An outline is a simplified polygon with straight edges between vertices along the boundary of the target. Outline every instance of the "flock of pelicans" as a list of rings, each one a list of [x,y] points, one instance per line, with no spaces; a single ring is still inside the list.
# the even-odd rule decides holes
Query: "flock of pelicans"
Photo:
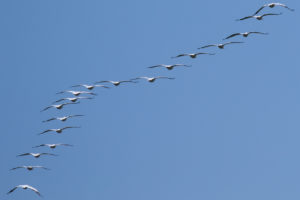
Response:
[[[88,91],[81,91],[67,90],[56,93],[59,94],[70,94],[74,96],[61,98],[53,103],[63,102],[65,103],[51,105],[43,109],[42,112],[47,110],[53,108],[60,110],[69,105],[78,104],[80,100],[88,99],[92,99],[97,94],[91,91],[99,87],[107,89],[111,87],[104,85],[99,84],[110,83],[116,86],[126,83],[137,83],[139,79],[143,79],[151,83],[155,82],[158,79],[166,79],[173,80],[174,78],[162,76],[154,77],[149,77],[143,76],[128,80],[116,81],[97,81],[94,85],[82,84],[71,86],[73,88],[84,88]],[[260,15],[256,15],[259,13],[266,7],[273,8],[277,6],[285,8],[291,11],[295,11],[284,4],[278,3],[269,3],[259,8],[253,15],[244,17],[237,20],[244,20],[252,18],[259,20],[261,20],[266,16],[272,16],[281,15],[281,13],[268,13]],[[65,126],[67,127],[52,129],[48,129],[38,134],[40,135],[52,133],[56,133],[60,134],[64,131],[68,129],[75,129],[81,127],[75,126]],[[56,120],[61,122],[65,122],[72,118],[79,117],[83,117],[83,115],[76,114],[78,115],[69,115],[61,117],[53,117],[42,122],[45,123]],[[161,64],[158,65],[147,67],[152,69],[155,68],[166,68],[167,70],[171,70],[177,67],[191,67],[190,65],[180,64],[175,64],[169,65]],[[7,194],[13,193],[16,189],[20,188],[25,190],[27,189],[31,190],[37,194],[37,195],[41,196],[39,190],[29,185],[17,185],[10,190]],[[248,37],[251,34],[261,34],[266,35],[267,33],[260,32],[254,31],[239,33],[235,33],[230,35],[223,40],[226,40],[238,36]],[[216,47],[222,49],[227,45],[244,43],[242,42],[236,42],[233,41],[220,44],[214,44],[206,45],[197,49],[202,49],[212,47]],[[197,53],[186,53],[177,55],[171,58],[176,58],[186,56],[193,58],[195,58],[200,55],[216,55],[212,53],[199,52]],[[17,156],[17,157],[32,156],[35,158],[38,158],[42,156],[57,156],[56,154],[48,153],[24,153]],[[54,150],[57,146],[72,147],[73,146],[69,144],[58,143],[56,144],[42,144],[32,147],[35,148],[47,147]],[[25,169],[31,171],[37,169],[50,170],[43,166],[19,166],[11,169],[12,170]],[[90,95],[83,97],[80,95]]]

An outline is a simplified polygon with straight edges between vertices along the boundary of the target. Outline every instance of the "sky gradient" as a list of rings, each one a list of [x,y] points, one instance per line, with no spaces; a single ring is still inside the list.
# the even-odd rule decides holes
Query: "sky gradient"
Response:
[[[300,162],[299,158],[300,146],[300,78],[299,37],[300,1],[282,1],[297,11],[291,12],[283,8],[265,9],[262,13],[275,12],[284,15],[267,17],[262,22],[251,19],[241,22],[234,20],[254,13],[265,1],[257,0],[246,1],[230,0],[226,1],[214,0],[207,1],[191,0],[182,1],[174,0],[129,0],[125,1],[97,0],[26,0],[0,1],[0,21],[1,25],[0,40],[0,81],[2,113],[0,117],[2,124],[0,144],[1,159],[0,172],[0,199],[18,199],[29,200],[40,197],[29,191],[18,190],[8,196],[7,192],[16,185],[29,184],[39,189],[45,199],[166,200],[200,200],[254,200],[298,200],[300,196]],[[121,80],[144,76],[159,76],[175,77],[175,80],[159,80],[152,84],[142,80],[137,84],[126,84],[108,90],[99,88],[94,91],[98,94],[95,99],[82,101],[79,105],[72,105],[60,111],[52,110],[41,113],[42,109],[64,95],[54,94],[75,84],[107,80]],[[213,56],[200,56],[196,59],[184,58],[170,59],[170,57],[183,53],[198,52],[198,47],[212,43],[219,43],[229,34],[247,31],[268,31],[269,35],[252,35],[247,38],[237,37],[231,41],[242,41],[246,43],[228,46],[223,50],[213,48],[202,50],[217,54]],[[60,128],[66,125],[82,127],[75,130],[68,130],[60,135],[36,135],[47,128]],[[154,64],[189,63],[193,68],[178,68],[171,71],[164,69],[146,69]],[[75,118],[65,123],[55,122],[41,123],[46,119],[67,114],[85,114],[83,118]],[[16,158],[17,154],[36,151],[56,153],[59,157],[44,157],[36,159],[30,157]],[[30,148],[41,143],[70,143],[75,147],[59,147],[55,150]],[[24,170],[12,171],[8,170],[19,165],[43,165],[52,171],[35,170],[30,173]]]

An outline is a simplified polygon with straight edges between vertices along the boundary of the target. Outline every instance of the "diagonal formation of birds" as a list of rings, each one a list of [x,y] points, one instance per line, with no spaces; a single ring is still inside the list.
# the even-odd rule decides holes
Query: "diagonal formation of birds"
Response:
[[[54,102],[54,104],[46,107],[41,112],[47,111],[48,109],[55,108],[58,110],[62,110],[66,106],[78,104],[80,103],[80,100],[89,100],[94,99],[97,94],[91,91],[99,87],[107,89],[111,87],[104,85],[98,85],[101,84],[111,84],[114,86],[118,86],[122,84],[128,83],[132,83],[136,84],[139,80],[143,79],[151,83],[155,82],[158,79],[174,80],[176,78],[163,76],[152,77],[142,76],[128,80],[114,81],[108,80],[102,81],[98,81],[91,85],[87,84],[80,84],[71,86],[71,88],[82,88],[88,91],[82,91],[66,90],[56,93],[59,94],[70,94],[74,96],[61,98]],[[267,8],[282,7],[291,11],[295,11],[282,3],[270,3],[262,6],[252,15],[237,19],[237,21],[241,21],[253,18],[253,19],[262,20],[267,16],[275,16],[283,14],[281,13],[266,13],[261,15],[257,15],[264,9]],[[39,135],[50,134],[61,134],[68,129],[74,129],[81,128],[78,126],[67,126],[60,128],[48,129],[38,134]],[[181,67],[189,68],[192,65],[180,64],[161,64],[157,65],[148,67],[149,69],[160,68],[165,68],[168,70],[173,70],[174,68]],[[60,117],[53,117],[41,122],[46,123],[53,121],[59,121],[63,123],[72,118],[85,116],[80,114],[73,115],[67,115]],[[269,33],[254,31],[248,31],[250,32],[237,33],[231,34],[222,40],[227,40],[234,37],[240,36],[247,37],[251,34],[267,35]],[[233,44],[240,44],[245,42],[233,41],[224,43],[216,44],[211,44],[203,46],[197,49],[202,49],[212,47],[216,47],[223,50],[225,46]],[[201,52],[197,52],[195,53],[183,53],[178,55],[170,58],[177,58],[187,56],[194,59],[201,55],[215,55],[215,53]],[[19,188],[26,190],[27,189],[31,190],[37,194],[37,195],[42,196],[38,189],[29,185],[25,184],[26,185],[18,185],[12,188],[7,194],[10,194]],[[56,154],[41,152],[43,153],[22,153],[16,157],[32,156],[37,159],[43,156],[57,156]],[[47,147],[51,149],[54,149],[59,146],[66,147],[71,147],[74,145],[62,143],[58,143],[56,144],[42,144],[32,147],[34,148]],[[26,169],[27,171],[31,171],[37,169],[50,170],[46,167],[42,166],[18,166],[9,170],[13,171],[19,169]],[[64,102],[62,104],[55,104],[60,102]],[[88,96],[80,96],[82,95],[90,95]]]

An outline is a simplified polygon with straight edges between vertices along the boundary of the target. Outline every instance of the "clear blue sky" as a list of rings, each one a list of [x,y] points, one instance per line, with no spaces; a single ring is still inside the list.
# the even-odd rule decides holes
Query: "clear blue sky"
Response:
[[[298,200],[300,196],[300,144],[300,83],[299,36],[300,2],[288,0],[283,2],[297,10],[292,12],[282,8],[267,9],[263,12],[283,12],[283,16],[271,16],[260,22],[252,19],[237,23],[235,19],[254,13],[266,1],[214,0],[205,1],[193,0],[129,0],[125,1],[97,0],[2,0],[0,4],[0,51],[1,127],[0,153],[1,157],[0,174],[0,199],[20,199],[27,200],[37,198],[33,192],[19,190],[7,197],[6,192],[14,186],[20,184],[29,184],[39,189],[45,199],[166,200],[200,200],[266,200]],[[142,81],[138,84],[125,85],[109,90],[97,89],[98,96],[95,100],[82,101],[80,105],[70,106],[61,111],[52,110],[44,113],[38,112],[61,96],[54,94],[76,83],[90,83],[100,80],[114,80],[134,78],[142,75],[150,76],[163,75],[177,78],[174,80],[160,80],[152,84]],[[246,39],[238,37],[232,41],[245,41],[245,44],[232,45],[224,50],[213,48],[206,51],[218,53],[214,56],[202,56],[197,59],[183,58],[169,59],[178,53],[193,52],[202,45],[221,42],[224,37],[233,32],[260,31],[271,33],[267,36],[253,35]],[[87,117],[74,119],[64,124],[57,122],[42,125],[41,121],[53,116],[60,116],[65,114],[85,114]],[[77,130],[68,130],[62,135],[35,135],[48,128],[59,128],[65,125],[83,126]],[[180,68],[170,71],[163,69],[147,69],[146,67],[162,63],[168,64],[179,63],[191,64],[193,68]],[[51,168],[50,172],[38,170],[29,173],[24,170],[8,171],[12,166],[36,164]],[[36,159],[30,157],[16,158],[16,154],[35,151],[58,153],[59,157],[47,157]],[[73,148],[59,148],[53,151],[45,148],[35,150],[30,147],[43,143],[61,143],[74,144]]]

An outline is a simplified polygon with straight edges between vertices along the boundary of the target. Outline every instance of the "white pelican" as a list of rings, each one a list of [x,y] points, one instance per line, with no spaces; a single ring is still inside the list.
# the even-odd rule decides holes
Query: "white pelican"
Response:
[[[65,103],[57,105],[51,105],[47,107],[40,111],[42,112],[47,110],[51,108],[55,108],[59,110],[61,109],[66,105],[74,104],[78,104],[79,102],[75,103]]]
[[[285,8],[291,11],[294,11],[294,9],[292,9],[285,5],[281,3],[268,3],[270,4],[266,4],[261,7],[261,8],[256,11],[254,15],[258,14],[260,11],[266,7],[274,8],[276,6],[280,6]]]
[[[91,85],[83,84],[80,84],[76,85],[70,86],[74,88],[75,87],[83,87],[89,90],[92,90],[96,87],[102,87],[107,89],[111,88],[110,87],[103,85]]]
[[[63,132],[63,130],[73,128],[79,128],[81,127],[72,126],[74,127],[71,126],[67,126],[67,127],[56,129],[49,129],[42,132],[37,135],[41,135],[49,132],[54,132],[59,133],[59,134]]]
[[[42,144],[40,145],[32,147],[34,148],[45,147],[45,146],[50,148],[53,149],[54,149],[58,146],[64,146],[71,147],[74,145],[66,144]]]
[[[30,155],[36,158],[38,158],[43,155],[56,156],[58,156],[56,154],[46,153],[26,153],[18,155],[17,156],[17,157],[26,156]]]
[[[86,94],[95,95],[98,95],[92,92],[83,91],[79,91],[65,90],[67,91],[62,91],[55,94],[57,94],[70,93],[74,95],[74,96],[78,96],[82,94]]]
[[[38,195],[41,196],[40,192],[35,188],[29,185],[20,185],[16,186],[7,193],[8,194],[12,193],[13,192],[18,188],[21,188],[25,190],[29,189],[33,191]]]
[[[225,40],[236,36],[240,35],[244,37],[247,37],[251,34],[257,34],[268,35],[268,33],[259,32],[253,31],[251,32],[237,33],[235,33],[229,36],[222,40]]]
[[[46,170],[51,170],[42,166],[18,166],[20,167],[16,167],[9,170],[14,170],[23,168],[29,170],[27,171],[31,171],[35,169],[36,168],[38,168]]]
[[[266,13],[268,14],[258,15],[247,16],[240,19],[237,19],[237,21],[240,21],[252,18],[259,20],[264,20],[262,19],[266,16],[275,16],[283,14],[281,13]]]
[[[122,83],[127,83],[125,82],[130,83],[137,83],[131,80],[123,80],[121,81],[100,81],[96,82],[96,84],[99,83],[111,83],[115,86],[118,86]]]
[[[151,66],[147,68],[152,68],[163,67],[167,69],[167,70],[171,70],[175,67],[191,67],[191,65],[179,64],[168,65],[164,64],[158,64],[160,65]]]
[[[160,79],[166,79],[173,80],[176,78],[172,78],[159,76],[157,77],[139,77],[134,79],[134,80],[143,79],[144,79],[151,83],[155,82],[155,80]]]
[[[68,120],[69,118],[78,117],[85,116],[83,115],[70,115],[62,117],[57,117],[51,118],[47,120],[44,120],[43,123],[55,120],[60,120],[58,121],[64,122]]]
[[[81,99],[94,99],[91,97],[65,97],[67,98],[62,98],[52,103],[57,103],[62,101],[67,100],[71,102],[76,102]]]
[[[213,53],[208,53],[198,52],[200,53],[196,53],[184,54],[180,54],[176,56],[170,58],[176,58],[184,56],[188,56],[192,58],[195,58],[199,55],[216,55]]]
[[[207,45],[199,48],[197,49],[202,49],[210,47],[214,47],[214,46],[219,48],[220,49],[224,49],[225,46],[230,44],[234,44],[245,43],[243,42],[226,42],[228,43],[219,44],[215,44]]]

